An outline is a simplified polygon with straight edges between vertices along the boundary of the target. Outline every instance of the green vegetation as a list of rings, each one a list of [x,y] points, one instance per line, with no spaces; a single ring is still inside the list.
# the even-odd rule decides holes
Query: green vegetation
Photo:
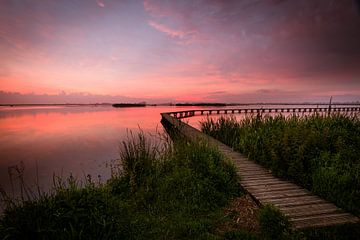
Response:
[[[263,238],[266,239],[289,239],[291,236],[291,225],[289,221],[277,208],[272,205],[265,205],[260,211],[259,217],[259,221],[262,234]]]
[[[327,116],[315,114],[310,116],[298,116],[294,115],[287,117],[279,115],[273,117],[260,115],[247,117],[239,121],[232,117],[228,118],[221,118],[216,121],[209,119],[201,123],[202,131],[216,138],[246,155],[257,162],[271,169],[275,175],[292,180],[321,196],[335,203],[339,206],[357,215],[360,213],[360,118],[355,115],[334,114]]]
[[[222,224],[232,218],[223,212],[230,200],[241,195],[239,183],[235,167],[217,150],[209,147],[204,143],[194,143],[179,139],[172,144],[156,145],[145,138],[142,133],[123,143],[120,153],[121,165],[106,183],[95,182],[90,176],[83,183],[69,176],[65,181],[55,178],[53,191],[47,194],[41,193],[37,198],[18,201],[10,199],[2,191],[3,201],[7,206],[0,220],[0,239],[249,239],[255,240],[266,239],[356,239],[360,232],[352,226],[344,226],[328,229],[309,229],[304,233],[292,231],[288,219],[272,206],[264,206],[259,213],[260,232],[248,232],[244,229],[231,229],[221,228]],[[309,117],[272,118],[259,116],[238,122],[234,118],[222,119],[214,122],[210,119],[202,124],[203,130],[244,152],[274,170],[278,175],[294,179],[302,175],[300,183],[322,193],[329,198],[333,197],[353,211],[358,211],[359,193],[357,188],[359,179],[359,164],[357,159],[359,148],[359,120],[354,117],[335,115],[330,117],[313,116]],[[323,168],[329,169],[336,175],[329,175]],[[321,192],[318,188],[326,181],[326,185]],[[351,179],[352,185],[346,181],[345,175]],[[279,163],[285,159],[284,152],[288,154],[285,163]],[[272,148],[271,158],[265,158]],[[329,196],[330,186],[333,191]],[[341,195],[341,190],[347,192]]]
[[[115,103],[117,104],[112,104],[113,107],[117,108],[121,108],[136,107],[146,107],[146,103]]]
[[[94,182],[90,177],[82,184],[70,176],[66,181],[57,180],[54,184],[54,189],[52,193],[40,195],[37,199],[17,202],[13,201],[8,202],[6,210],[0,220],[0,239],[7,239],[220,239],[213,231],[222,215],[222,209],[231,198],[240,194],[239,182],[234,166],[227,161],[217,150],[209,148],[205,143],[189,143],[182,140],[171,145],[155,146],[141,134],[124,143],[120,154],[122,162],[123,169],[118,171],[107,183],[102,184]]]

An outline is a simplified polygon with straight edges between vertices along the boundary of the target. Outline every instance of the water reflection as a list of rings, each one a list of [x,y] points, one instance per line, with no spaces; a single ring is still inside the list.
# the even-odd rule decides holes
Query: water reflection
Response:
[[[22,107],[0,108],[0,183],[8,192],[10,188],[10,183],[8,175],[8,168],[23,162],[25,166],[25,180],[30,185],[34,185],[36,181],[36,172],[38,172],[39,183],[43,190],[48,190],[51,186],[53,173],[66,177],[71,173],[76,177],[83,178],[85,174],[90,174],[96,178],[100,174],[103,180],[110,176],[110,168],[106,165],[118,157],[118,151],[119,143],[127,138],[127,131],[139,132],[139,127],[146,132],[154,134],[158,131],[163,132],[160,122],[160,113],[193,109],[201,109],[197,107],[156,107],[134,108],[113,108],[109,106],[87,107]],[[183,120],[198,128],[200,120],[204,120],[204,115]],[[216,119],[220,115],[212,115]],[[237,118],[244,117],[241,113]],[[258,106],[250,106],[254,108]]]
[[[25,168],[25,181],[31,185],[35,184],[37,168],[40,185],[45,191],[50,188],[53,174],[67,176],[71,173],[75,176],[81,178],[88,173],[94,176],[101,175],[103,180],[110,176],[110,168],[106,166],[110,161],[118,158],[118,144],[127,137],[127,131],[139,132],[139,127],[146,132],[154,134],[158,131],[163,131],[160,122],[160,112],[174,111],[186,108],[164,107],[126,108],[113,108],[109,106],[104,107],[73,107],[15,108],[0,108],[0,183],[6,190],[10,191],[10,183],[8,175],[8,167],[24,162]]]

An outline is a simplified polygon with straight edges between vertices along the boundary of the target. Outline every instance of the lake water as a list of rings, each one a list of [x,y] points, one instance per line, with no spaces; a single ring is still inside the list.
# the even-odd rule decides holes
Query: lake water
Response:
[[[24,178],[27,185],[34,187],[37,181],[43,191],[51,189],[53,173],[58,176],[67,177],[71,174],[76,177],[82,179],[88,174],[96,178],[100,175],[102,180],[109,178],[111,174],[110,164],[118,159],[119,144],[127,138],[128,131],[138,132],[140,127],[143,131],[154,135],[158,132],[164,132],[160,122],[160,113],[193,109],[206,109],[202,107],[156,107],[134,108],[114,108],[110,106],[86,107],[62,107],[50,106],[46,107],[0,107],[0,186],[10,193],[14,190],[16,196],[19,192],[19,184],[15,178],[12,185],[9,177],[9,173],[15,176],[16,172],[14,166],[25,166]],[[193,126],[198,127],[198,122],[205,117],[194,117],[186,120]]]
[[[144,132],[154,135],[158,132],[163,132],[160,112],[177,111],[193,108],[191,107],[156,107],[134,108],[114,108],[110,106],[88,107],[65,107],[49,106],[45,107],[0,107],[0,186],[9,192],[13,192],[9,175],[17,175],[14,166],[25,166],[24,178],[27,185],[34,187],[37,181],[42,189],[46,191],[52,186],[53,173],[58,176],[67,177],[71,174],[76,177],[83,179],[88,173],[97,179],[100,174],[102,181],[110,177],[111,171],[109,164],[113,163],[118,157],[119,144],[126,139],[129,131],[138,132],[140,127]],[[16,179],[13,183],[15,193],[19,193],[19,185]]]

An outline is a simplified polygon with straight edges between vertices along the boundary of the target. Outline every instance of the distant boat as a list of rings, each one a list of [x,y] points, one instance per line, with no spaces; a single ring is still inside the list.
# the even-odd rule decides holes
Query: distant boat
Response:
[[[147,105],[144,103],[115,103],[117,104],[112,104],[113,107],[119,108],[134,107],[144,107]]]

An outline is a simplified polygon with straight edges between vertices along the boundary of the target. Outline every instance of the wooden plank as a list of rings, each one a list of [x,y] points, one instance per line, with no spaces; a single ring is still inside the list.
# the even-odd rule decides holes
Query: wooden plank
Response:
[[[253,195],[257,198],[262,200],[279,199],[294,197],[307,196],[311,196],[311,194],[307,192],[299,191],[291,193],[287,193],[285,190],[283,193],[275,193],[275,194],[270,192],[263,194],[259,194],[253,193]]]
[[[326,202],[328,203],[312,204],[313,205],[298,206],[288,206],[290,207],[283,206],[285,207],[280,207],[280,210],[287,213],[294,213],[302,211],[306,211],[311,212],[320,209],[325,209],[340,210],[340,208],[336,207],[334,204],[330,203]]]
[[[237,164],[237,167],[240,169],[250,169],[255,168],[260,169],[267,170],[267,169],[261,166],[254,164]]]
[[[259,175],[266,175],[269,174],[263,171],[245,171],[241,172],[237,171],[238,174],[245,177]]]
[[[265,169],[257,167],[245,168],[239,168],[241,167],[237,168],[239,169],[239,171],[243,172],[247,172],[251,173],[254,172],[259,172],[268,173]]]
[[[264,193],[278,191],[283,191],[287,190],[292,191],[292,190],[296,190],[300,189],[296,186],[292,185],[288,185],[286,186],[282,186],[274,188],[274,187],[269,186],[265,188],[248,187],[250,188],[252,192],[257,193]]]
[[[253,176],[249,176],[242,179],[248,181],[253,180],[265,180],[276,179],[275,177],[269,174],[265,174],[267,175]]]
[[[263,202],[274,204],[272,205],[274,205],[279,208],[283,207],[298,206],[309,205],[314,204],[325,203],[325,201],[321,199],[313,199],[313,200],[301,201],[296,201],[286,202],[277,203],[266,201]]]
[[[326,214],[310,216],[302,217],[296,217],[291,219],[292,222],[308,221],[315,220],[333,219],[338,218],[352,218],[353,216],[348,213],[345,213],[344,212],[340,213]]]
[[[296,228],[302,228],[320,226],[325,226],[341,224],[348,223],[355,223],[359,221],[360,220],[356,217],[347,213],[336,213],[338,214],[319,215],[307,217],[300,218],[290,219],[290,221],[295,227]]]
[[[242,166],[246,166],[246,165],[250,166],[253,165],[257,165],[261,167],[264,167],[260,165],[253,161],[248,160],[244,158],[234,157],[232,158],[235,163],[237,163],[237,165]]]
[[[237,166],[241,167],[252,166],[258,166],[264,168],[264,167],[252,161],[246,160],[245,159],[245,158],[240,159],[236,158],[234,158],[234,161],[239,164]]]
[[[267,169],[262,167],[256,169],[260,169],[268,173],[270,173],[272,172]],[[241,171],[247,168],[244,167],[243,169],[240,165],[239,167],[238,164],[236,164],[237,168],[237,170]]]
[[[320,209],[309,211],[305,211],[291,212],[289,213],[285,211],[283,211],[284,214],[288,216],[292,219],[294,219],[298,217],[307,217],[317,215],[329,214],[336,213],[342,213],[344,212],[339,209],[326,208],[324,209]]]
[[[272,185],[276,185],[284,183],[286,183],[287,182],[283,182],[275,179],[276,180],[271,179],[269,180],[245,180],[241,181],[241,185],[242,184],[245,186],[251,186]]]
[[[246,172],[244,171],[239,171],[238,169],[237,173],[243,176],[250,177],[261,175],[271,176],[272,175],[267,172],[265,171],[255,171],[257,172],[251,171]]]
[[[279,204],[283,203],[300,202],[307,203],[307,201],[320,200],[324,201],[318,197],[314,195],[309,195],[311,196],[306,196],[292,197],[277,199],[267,199],[266,201],[270,203]]]
[[[300,188],[294,188],[292,189],[287,189],[275,190],[261,191],[263,190],[257,191],[255,188],[254,194],[266,194],[270,193],[271,194],[275,194],[288,193],[288,194],[300,192],[307,193],[311,194],[312,193],[304,189]]]
[[[240,183],[246,187],[250,187],[265,188],[270,188],[274,187],[273,188],[285,186],[291,186],[289,185],[293,186],[293,184],[291,183],[286,182],[282,181],[278,181],[280,182],[268,183],[258,183],[260,184],[253,183],[255,184],[248,183],[244,183],[246,184]]]
[[[260,184],[277,183],[287,183],[287,181],[284,181],[277,178],[263,179],[250,179],[244,178],[242,182],[244,184],[255,184],[260,185]]]
[[[347,224],[356,223],[360,220],[341,219],[332,219],[334,220],[329,219],[324,222],[315,221],[303,222],[299,222],[293,223],[293,227],[296,229],[301,229],[319,227],[324,227],[329,226]]]
[[[254,177],[265,178],[269,177],[269,174],[265,174],[251,175],[241,175],[239,172],[239,176],[241,176],[241,179],[245,181],[249,179],[250,180]]]
[[[259,174],[264,176],[276,178],[277,177],[275,177],[267,171],[250,171],[240,170],[236,172],[238,172],[238,173],[243,175],[244,176],[245,176],[250,179],[251,178],[257,178]]]
[[[257,165],[258,164],[250,163],[252,164],[243,162],[238,162],[234,161],[237,167],[240,168],[252,167]],[[256,166],[259,167],[263,169],[268,171],[267,169],[262,166],[258,166],[260,165]]]

